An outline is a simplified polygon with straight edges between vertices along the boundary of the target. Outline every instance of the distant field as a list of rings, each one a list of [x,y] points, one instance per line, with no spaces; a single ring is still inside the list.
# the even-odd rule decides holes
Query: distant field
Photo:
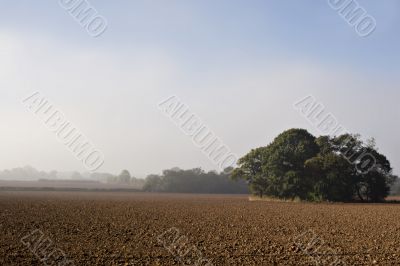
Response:
[[[128,193],[44,192],[0,192],[0,265],[43,265],[28,247],[20,239],[37,229],[52,241],[52,245],[63,251],[77,265],[181,265],[185,261],[190,261],[193,266],[197,260],[200,265],[206,265],[207,260],[212,261],[213,265],[315,265],[318,261],[325,266],[334,261],[342,263],[337,265],[400,265],[400,204],[315,204],[276,202],[249,202],[248,196]],[[183,237],[179,243],[170,237],[171,233]],[[203,259],[201,264],[199,258]]]
[[[30,181],[0,180],[0,190],[45,190],[139,190],[141,189],[137,186],[130,184],[108,183],[104,183],[95,181],[75,180],[60,180],[54,181],[50,180]]]

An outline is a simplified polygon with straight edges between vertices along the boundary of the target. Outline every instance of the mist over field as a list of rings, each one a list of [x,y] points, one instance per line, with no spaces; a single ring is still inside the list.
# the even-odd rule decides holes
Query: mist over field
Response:
[[[393,0],[382,2],[370,0],[330,0],[318,1],[260,0],[146,1],[62,0],[52,1],[4,0],[0,5],[0,265],[343,265],[400,265],[399,231],[400,170],[399,47],[400,2]]]

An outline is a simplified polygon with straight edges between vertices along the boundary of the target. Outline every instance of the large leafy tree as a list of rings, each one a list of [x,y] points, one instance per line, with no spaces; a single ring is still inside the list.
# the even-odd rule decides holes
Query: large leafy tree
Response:
[[[390,187],[397,177],[393,175],[390,163],[386,157],[378,152],[373,139],[364,143],[359,135],[353,135],[347,134],[335,137],[323,136],[316,138],[303,129],[291,129],[281,133],[269,146],[254,149],[238,161],[238,167],[232,172],[232,177],[236,179],[245,179],[253,192],[261,197],[265,195],[281,198],[296,198],[322,201],[347,201],[356,200],[377,202],[383,200],[390,193]]]
[[[253,150],[238,161],[239,166],[233,173],[233,178],[243,178],[248,181],[251,189],[260,196],[267,195],[283,198],[294,198],[298,197],[303,199],[307,197],[307,190],[310,183],[304,173],[305,161],[317,155],[319,151],[319,148],[315,141],[315,137],[303,129],[291,129],[282,133],[268,146]]]

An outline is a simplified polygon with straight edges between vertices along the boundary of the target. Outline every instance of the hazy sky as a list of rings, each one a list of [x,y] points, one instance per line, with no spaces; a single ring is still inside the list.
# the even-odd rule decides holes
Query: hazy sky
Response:
[[[156,107],[160,101],[175,94],[213,130],[234,153],[242,156],[251,149],[268,144],[279,132],[292,127],[308,128],[315,135],[319,131],[293,108],[293,102],[312,93],[349,130],[367,137],[375,137],[381,152],[387,155],[398,174],[400,167],[399,83],[400,57],[399,49],[400,1],[358,1],[377,21],[376,30],[368,37],[362,38],[324,1],[267,0],[243,1],[229,0],[135,1],[89,1],[108,22],[108,29],[98,38],[91,37],[57,1],[0,1],[0,133],[0,169],[31,165],[41,170],[72,170],[85,171],[84,167],[20,101],[37,90],[44,95],[105,154],[105,164],[98,170],[116,173],[126,168],[139,177],[176,166],[183,168],[202,167],[207,170],[218,168]]]

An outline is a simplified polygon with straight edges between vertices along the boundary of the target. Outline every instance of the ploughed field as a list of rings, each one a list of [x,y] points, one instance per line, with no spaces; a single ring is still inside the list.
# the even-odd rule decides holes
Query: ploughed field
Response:
[[[315,204],[276,202],[249,202],[247,196],[123,193],[91,192],[0,192],[0,265],[86,265],[318,265],[392,265],[400,265],[400,204]]]

